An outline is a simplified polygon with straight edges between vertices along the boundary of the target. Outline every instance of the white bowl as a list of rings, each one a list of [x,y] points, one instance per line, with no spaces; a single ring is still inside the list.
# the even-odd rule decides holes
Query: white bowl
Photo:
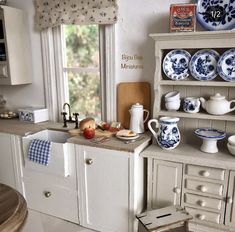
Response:
[[[166,101],[165,104],[165,108],[168,110],[174,110],[175,111],[179,109],[180,107],[180,102],[182,101],[178,100],[174,100],[176,101]]]
[[[235,135],[233,135],[229,137],[228,140],[228,141],[230,145],[235,147]]]
[[[173,91],[168,93],[165,95],[165,101],[175,101],[180,99],[180,93],[177,91]]]
[[[229,152],[233,155],[235,155],[235,147],[230,145],[228,142],[227,145]]]

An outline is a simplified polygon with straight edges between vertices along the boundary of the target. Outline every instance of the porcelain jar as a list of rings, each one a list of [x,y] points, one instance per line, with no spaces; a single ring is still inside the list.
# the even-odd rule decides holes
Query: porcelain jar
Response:
[[[201,103],[199,99],[200,98],[188,97],[184,99],[183,110],[188,113],[195,113],[199,112],[200,108],[200,103]]]
[[[148,121],[148,127],[149,129],[152,133],[157,141],[157,142],[161,148],[167,150],[171,150],[175,148],[179,145],[180,141],[181,138],[179,129],[178,128],[177,123],[179,120],[179,118],[169,117],[162,117],[158,119],[160,120],[154,119],[152,119]],[[153,129],[152,125],[153,123],[155,124],[155,128],[159,130],[157,132]]]

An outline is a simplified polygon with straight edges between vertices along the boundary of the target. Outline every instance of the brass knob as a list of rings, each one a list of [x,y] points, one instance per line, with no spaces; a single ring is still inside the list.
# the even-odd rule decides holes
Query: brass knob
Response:
[[[173,191],[175,193],[179,194],[181,191],[182,190],[178,187],[175,187]]]
[[[200,220],[204,220],[205,219],[205,215],[201,214],[198,214],[197,213],[196,218]]]
[[[44,192],[45,197],[48,198],[52,195],[52,193],[48,191],[46,192]]]
[[[206,186],[201,185],[197,188],[202,192],[206,192],[207,190]]]
[[[204,177],[206,177],[210,176],[210,173],[208,171],[204,170],[200,172],[200,175]]]
[[[197,203],[199,206],[204,207],[205,207],[206,203],[206,202],[202,200],[198,200]]]
[[[227,197],[227,202],[228,204],[232,204],[233,202],[233,201],[232,197]]]
[[[91,158],[87,159],[86,160],[86,164],[90,165],[93,164],[93,159],[89,159]]]

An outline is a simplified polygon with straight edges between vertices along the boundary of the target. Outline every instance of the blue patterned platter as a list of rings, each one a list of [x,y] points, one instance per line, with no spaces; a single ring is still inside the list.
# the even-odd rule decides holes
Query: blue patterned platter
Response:
[[[224,138],[226,137],[226,133],[223,131],[217,129],[209,128],[199,128],[195,130],[195,134],[199,137],[203,139],[219,140]]]
[[[190,61],[189,66],[190,71],[193,77],[198,80],[203,81],[208,81],[214,79],[217,75],[217,64],[219,57],[219,52],[218,54],[215,50],[209,49],[202,49],[204,50],[200,50],[193,55]]]
[[[235,82],[235,49],[231,49],[223,53],[223,54],[220,58],[217,65],[217,69],[220,76],[226,81]]]
[[[189,75],[189,71],[188,66],[191,56],[190,53],[184,50],[173,50],[166,54],[166,55],[163,61],[163,70],[166,76],[172,80],[182,80],[186,79]]]
[[[197,8],[196,13],[198,22],[205,28],[209,30],[227,30],[235,28],[235,1],[233,0],[198,0],[197,3]]]

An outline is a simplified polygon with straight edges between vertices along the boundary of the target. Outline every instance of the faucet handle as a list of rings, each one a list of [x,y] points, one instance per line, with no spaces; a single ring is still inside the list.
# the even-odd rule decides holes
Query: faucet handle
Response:
[[[66,118],[67,112],[61,112],[61,115],[63,115],[63,120],[64,124],[63,127],[67,127],[67,123]]]
[[[73,113],[73,114],[75,117],[75,129],[78,129],[78,117],[79,113]]]

